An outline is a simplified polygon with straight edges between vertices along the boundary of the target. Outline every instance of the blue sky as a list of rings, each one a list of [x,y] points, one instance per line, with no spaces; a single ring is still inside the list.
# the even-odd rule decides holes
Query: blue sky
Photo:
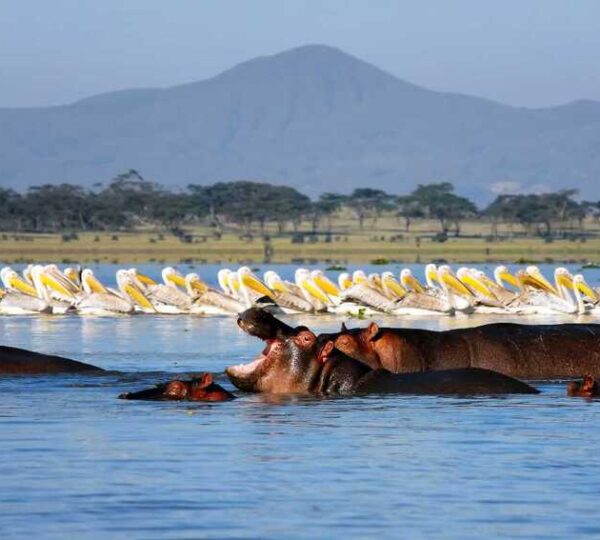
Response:
[[[210,77],[240,61],[309,43],[322,43],[336,46],[407,80],[434,89],[477,95],[520,106],[547,106],[584,98],[600,100],[600,2],[593,0],[562,1],[552,0],[503,0],[499,3],[480,0],[399,1],[285,0],[47,0],[0,0],[0,107],[64,104],[100,92],[133,87],[168,86]]]

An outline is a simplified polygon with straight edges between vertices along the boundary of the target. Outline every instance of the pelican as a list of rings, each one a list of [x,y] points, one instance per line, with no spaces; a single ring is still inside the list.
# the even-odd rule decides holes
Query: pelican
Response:
[[[442,313],[448,315],[453,315],[455,310],[445,295],[439,293],[439,289],[432,283],[432,287],[425,288],[421,282],[413,275],[410,269],[404,268],[400,274],[400,281],[402,285],[407,291],[406,295],[396,302],[397,308],[393,313],[411,315],[424,315],[438,313]],[[433,274],[428,279],[433,280]],[[437,268],[436,270],[436,279],[437,277]]]
[[[479,313],[494,314],[503,314],[509,311],[516,311],[513,309],[506,308],[502,303],[495,295],[485,282],[480,279],[477,270],[463,267],[457,271],[456,276],[461,283],[468,289],[473,297],[474,310]]]
[[[332,299],[339,298],[340,294],[340,288],[332,281],[326,276],[322,270],[317,269],[311,272],[311,277],[314,283],[325,293]]]
[[[266,284],[273,293],[274,299],[278,306],[280,306],[284,312],[298,313],[299,312],[314,312],[315,310],[313,303],[307,300],[303,292],[302,288],[295,284],[284,282],[276,272],[272,271],[267,271],[264,276]]]
[[[425,288],[418,279],[414,277],[410,269],[404,268],[400,274],[400,282],[405,289],[419,293],[425,293]]]
[[[188,273],[185,277],[186,289],[189,296],[193,299],[190,313],[204,315],[226,315],[237,314],[243,311],[246,307],[243,303],[229,295],[210,287],[201,280],[200,276],[196,273]]]
[[[348,272],[343,272],[338,275],[338,283],[340,291],[343,291],[347,289],[352,286],[353,283],[351,278]]]
[[[314,281],[309,270],[304,268],[298,268],[295,273],[295,283],[306,301],[311,304],[313,311],[325,311],[330,307],[336,306],[327,295]]]
[[[17,272],[8,267],[4,267],[0,272],[0,278],[6,291],[0,291],[0,314],[15,315],[45,313],[53,312],[47,302],[37,296],[35,288],[24,281],[18,276]]]
[[[139,274],[136,269],[130,269],[128,272],[138,286],[140,290],[153,306],[156,312],[163,314],[177,314],[189,312],[192,304],[192,300],[188,294],[178,289],[174,286],[157,283],[146,276]]]
[[[425,276],[427,284],[427,292],[432,295],[447,301],[451,307],[458,311],[467,312],[473,311],[472,300],[473,297],[469,290],[453,274],[449,266],[443,265],[438,268],[433,264],[427,264],[425,271]]]
[[[92,270],[86,268],[81,273],[81,284],[85,295],[75,306],[78,312],[83,315],[95,315],[100,316],[122,314],[130,314],[135,312],[133,301],[122,293],[118,294],[109,291],[94,275]],[[123,279],[122,274],[117,274],[117,283],[119,287]]]
[[[48,266],[35,265],[31,270],[31,275],[37,295],[50,306],[53,314],[65,314],[74,311],[74,305],[78,299],[73,291],[73,285],[64,283],[67,279],[63,276],[55,265],[46,265]]]
[[[174,288],[179,288],[186,289],[186,278],[173,267],[165,267],[162,271],[161,275],[163,280],[164,285]]]
[[[574,314],[578,312],[578,307],[569,299],[561,298],[558,293],[546,280],[540,280],[534,271],[520,270],[517,273],[517,279],[519,280],[521,291],[509,305],[511,307],[517,307],[527,314]]]
[[[394,300],[400,299],[406,296],[407,292],[405,288],[396,280],[393,273],[389,271],[385,271],[381,273],[381,278],[380,280],[382,289],[384,293],[389,299]]]
[[[257,277],[253,273],[248,266],[243,266],[238,269],[237,273],[239,294],[248,308],[258,303],[270,305],[274,300],[272,291]]]

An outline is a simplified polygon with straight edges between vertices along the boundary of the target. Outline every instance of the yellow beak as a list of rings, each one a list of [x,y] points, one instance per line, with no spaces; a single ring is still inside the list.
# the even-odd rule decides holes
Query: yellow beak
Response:
[[[68,298],[74,298],[73,294],[57,280],[51,276],[46,273],[42,273],[40,277],[41,282],[46,286],[64,296]]]
[[[386,288],[399,298],[403,297],[408,293],[395,279],[391,278],[387,278],[383,280],[383,281]]]
[[[289,289],[282,280],[278,279],[272,281],[272,289],[279,292],[286,293],[290,293]]]
[[[313,278],[315,283],[321,290],[330,295],[335,296],[339,296],[340,292],[339,288],[330,280],[326,276],[322,275],[318,275]]]
[[[455,276],[451,274],[446,272],[447,273],[443,273],[441,279],[451,288],[456,292],[465,296],[472,296],[472,294],[466,286],[458,280]]]
[[[145,285],[156,285],[156,281],[149,277],[145,275],[140,273],[136,273],[136,277],[139,281],[141,283]]]
[[[244,273],[241,278],[244,285],[253,290],[264,296],[268,296],[269,298],[273,298],[272,291],[265,286],[262,282],[250,274]]]
[[[348,277],[349,278],[343,279],[342,284],[344,290],[345,290],[353,286],[353,284],[352,280]]]
[[[499,272],[499,276],[502,281],[504,281],[512,286],[516,288],[520,288],[520,284],[518,279],[514,275],[507,271]]]
[[[483,282],[467,274],[461,277],[461,281],[472,288],[488,298],[492,299],[496,299],[495,295],[493,294]]]
[[[10,287],[14,288],[25,294],[30,296],[37,297],[37,293],[34,287],[33,287],[18,277],[15,276],[10,279],[9,282]]]
[[[323,291],[308,279],[302,280],[301,286],[312,296],[317,299],[326,304],[330,304],[330,301]]]
[[[151,311],[155,311],[154,307],[146,296],[136,287],[130,284],[125,284],[123,287],[125,293],[138,305],[144,309]]]
[[[552,284],[550,284],[546,278],[545,278],[541,272],[537,271],[530,272],[526,273],[538,284],[538,288],[545,291],[558,296],[558,293]]]
[[[595,303],[598,302],[598,296],[594,290],[584,281],[578,281],[576,285],[579,290],[583,294]]]
[[[105,287],[100,283],[98,279],[93,276],[87,276],[86,278],[86,282],[92,292],[99,293],[106,293],[107,291]]]
[[[418,279],[411,275],[402,278],[402,284],[406,286],[407,288],[412,290],[418,293],[424,293],[425,289]]]
[[[175,285],[180,287],[185,288],[186,283],[184,277],[176,273],[169,276],[169,280]]]

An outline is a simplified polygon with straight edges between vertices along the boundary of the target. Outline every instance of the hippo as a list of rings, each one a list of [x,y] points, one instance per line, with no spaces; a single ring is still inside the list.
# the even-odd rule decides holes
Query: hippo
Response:
[[[581,382],[573,381],[568,384],[567,389],[567,394],[570,396],[591,398],[592,397],[600,397],[600,385],[597,380],[595,380],[593,376],[587,374]]]
[[[473,367],[488,369],[513,377],[536,380],[579,377],[582,372],[600,376],[600,324],[525,325],[510,323],[495,323],[473,328],[439,331],[416,329],[382,328],[375,322],[371,322],[366,328],[349,329],[343,324],[340,332],[320,335],[333,341],[336,348],[353,358],[362,361],[374,369],[384,368],[395,373],[405,373]],[[306,327],[293,328],[278,320],[271,314],[254,307],[239,315],[238,325],[252,335],[264,339],[293,335]]]
[[[256,336],[261,336],[267,345],[253,362],[227,367],[226,373],[232,383],[242,391],[281,394],[298,394],[324,396],[335,395],[358,395],[380,393],[426,394],[440,395],[447,394],[475,395],[486,394],[534,394],[539,392],[534,388],[513,378],[489,370],[477,368],[460,368],[451,370],[396,374],[382,368],[374,369],[365,363],[352,358],[336,348],[332,340],[319,338],[307,328],[299,329],[284,337],[274,337],[267,332],[257,331],[253,325],[247,324],[246,318],[253,319],[254,313],[240,316],[240,328],[251,328]]]
[[[212,402],[221,401],[226,401],[235,399],[235,395],[229,392],[218,384],[214,383],[211,373],[204,373],[201,377],[193,378],[190,380],[173,380],[163,384],[157,385],[156,387],[135,392],[130,392],[119,395],[119,399],[134,400],[165,401],[208,401]]]
[[[23,349],[4,346],[0,346],[0,376],[5,375],[16,375],[20,374],[29,375],[42,374],[87,373],[99,373],[104,371],[103,369],[92,365],[65,358],[59,356],[47,355]]]
[[[584,372],[600,377],[600,324],[525,325],[509,323],[495,323],[473,328],[456,329],[447,331],[436,331],[416,329],[381,328],[373,321],[365,328],[347,329],[343,324],[340,333],[329,334],[336,347],[351,357],[362,361],[374,368],[384,368],[396,373],[475,367],[489,369],[517,378],[539,380],[577,377]]]

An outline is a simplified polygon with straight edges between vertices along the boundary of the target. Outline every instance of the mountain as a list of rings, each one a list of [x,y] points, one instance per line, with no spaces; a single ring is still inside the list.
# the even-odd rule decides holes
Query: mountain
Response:
[[[164,89],[137,89],[102,94],[66,106],[22,109],[0,109],[0,185],[19,189],[42,183],[72,182],[90,186],[131,168],[138,169],[147,178],[172,186],[237,179],[256,179],[292,185],[313,196],[324,191],[347,192],[358,186],[377,187],[397,193],[407,192],[418,183],[452,180],[458,191],[479,200],[491,198],[493,191],[507,188],[544,189],[578,187],[586,198],[600,197],[600,102],[578,101],[563,106],[540,109],[515,108],[481,98],[429,90],[404,81],[333,47],[309,45],[243,63],[211,79]]]

